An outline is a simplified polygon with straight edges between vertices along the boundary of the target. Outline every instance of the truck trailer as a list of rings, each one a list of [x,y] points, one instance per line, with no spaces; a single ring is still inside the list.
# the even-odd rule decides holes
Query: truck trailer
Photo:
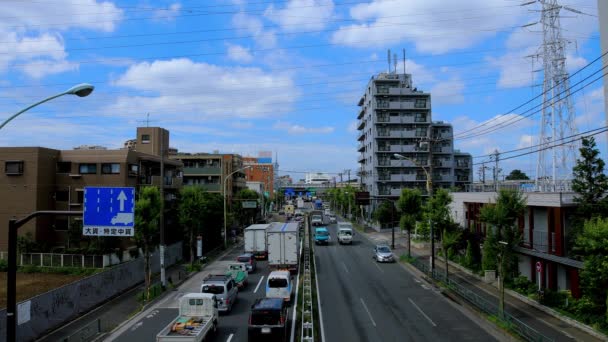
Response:
[[[300,244],[298,223],[294,222],[288,223],[273,222],[267,231],[268,247],[268,264],[271,269],[287,269],[293,273],[298,271],[299,252]]]

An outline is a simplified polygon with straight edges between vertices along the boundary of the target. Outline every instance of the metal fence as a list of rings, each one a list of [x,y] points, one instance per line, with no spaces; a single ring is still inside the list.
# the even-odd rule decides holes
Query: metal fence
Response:
[[[451,279],[446,279],[444,272],[435,270],[431,273],[429,265],[419,260],[415,260],[411,263],[421,271],[429,275],[434,279],[443,282],[449,288],[487,314],[495,316],[499,319],[511,330],[527,341],[542,342],[553,342],[553,339],[544,335],[513,316],[505,311],[501,319],[497,304],[491,302]]]
[[[104,268],[103,255],[64,254],[50,253],[24,253],[20,255],[19,262],[19,266],[26,266],[30,265],[44,267],[70,267],[93,268]]]

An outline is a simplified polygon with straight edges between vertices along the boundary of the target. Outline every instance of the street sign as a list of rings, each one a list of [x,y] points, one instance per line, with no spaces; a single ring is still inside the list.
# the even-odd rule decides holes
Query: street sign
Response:
[[[242,201],[242,208],[246,209],[250,209],[253,208],[253,209],[257,208],[257,201],[255,200],[251,200],[253,201]]]
[[[83,235],[90,236],[134,236],[134,213],[135,189],[131,187],[85,187],[84,194],[83,229]]]
[[[536,270],[538,273],[542,272],[542,263],[539,261],[537,261],[536,264]]]
[[[197,237],[197,257],[202,257],[202,251],[203,245],[202,236],[200,235],[198,236]]]

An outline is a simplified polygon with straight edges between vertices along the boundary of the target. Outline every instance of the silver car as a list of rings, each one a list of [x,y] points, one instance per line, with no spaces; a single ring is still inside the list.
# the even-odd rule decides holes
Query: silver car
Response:
[[[385,245],[376,245],[373,250],[373,254],[372,258],[376,260],[378,262],[395,262],[395,259],[393,254],[389,246]]]
[[[230,312],[238,296],[238,290],[233,278],[229,275],[223,275],[210,275],[205,278],[201,287],[201,292],[213,294],[216,296],[218,305],[218,311],[223,312]]]

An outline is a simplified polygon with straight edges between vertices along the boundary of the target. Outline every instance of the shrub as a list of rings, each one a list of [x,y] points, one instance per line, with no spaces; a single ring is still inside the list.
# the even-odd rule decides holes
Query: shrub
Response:
[[[3,259],[0,259],[0,272],[6,272],[8,269],[8,265],[7,260]]]

